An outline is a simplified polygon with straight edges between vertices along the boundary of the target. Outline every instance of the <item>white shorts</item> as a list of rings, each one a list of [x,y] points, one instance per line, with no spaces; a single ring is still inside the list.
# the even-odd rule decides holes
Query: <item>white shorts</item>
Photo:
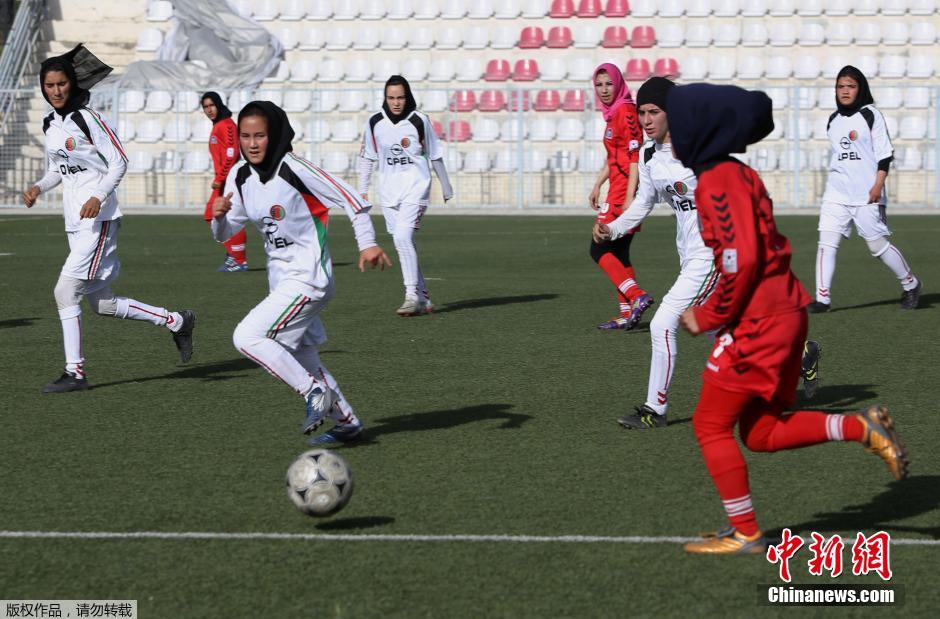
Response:
[[[844,238],[849,238],[851,234],[851,226],[853,222],[858,233],[864,240],[871,241],[891,235],[887,222],[885,207],[875,204],[856,206],[839,204],[834,202],[824,201],[821,208],[818,231],[833,232],[841,234]]]
[[[319,315],[332,297],[335,289],[332,282],[326,290],[317,289],[309,285],[291,280],[281,282],[270,294],[248,313],[235,330],[246,330],[258,337],[266,337],[274,340],[290,351],[296,351],[302,347],[321,345],[327,341],[325,329]]]
[[[417,230],[420,229],[421,220],[427,209],[427,204],[407,203],[391,207],[385,206],[382,207],[382,212],[385,218],[388,233],[394,235],[395,231],[398,226],[403,226]]]
[[[677,319],[686,309],[704,303],[715,287],[719,278],[719,273],[716,268],[713,260],[703,259],[690,259],[681,269],[676,281],[661,301],[657,313],[664,311],[675,315]]]
[[[113,281],[118,275],[120,266],[117,254],[117,238],[121,223],[121,218],[109,221],[94,221],[92,227],[66,232],[71,252],[62,268],[61,275],[81,280],[102,280]]]

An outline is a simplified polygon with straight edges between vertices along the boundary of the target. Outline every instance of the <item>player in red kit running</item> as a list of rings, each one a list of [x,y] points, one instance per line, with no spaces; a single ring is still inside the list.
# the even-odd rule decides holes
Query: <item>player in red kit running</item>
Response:
[[[606,225],[614,221],[633,200],[638,182],[638,158],[643,139],[637,117],[637,110],[620,69],[610,63],[603,63],[594,71],[593,82],[597,104],[606,122],[604,144],[607,154],[607,164],[601,171],[589,198],[590,206],[598,211],[597,222]],[[606,240],[599,242],[591,240],[590,255],[604,271],[618,290],[619,316],[597,327],[606,330],[622,329],[627,331],[639,324],[642,315],[655,301],[638,286],[630,260],[629,252],[634,232],[639,228],[615,241]],[[605,203],[599,203],[600,190],[605,181],[610,181]]]
[[[683,312],[679,323],[693,335],[717,328],[718,332],[704,371],[702,391],[693,418],[693,428],[707,466],[724,505],[731,526],[684,547],[690,553],[727,554],[764,553],[768,544],[756,521],[749,488],[747,466],[733,433],[737,424],[742,442],[752,451],[774,452],[832,441],[857,441],[882,458],[897,480],[907,476],[908,459],[885,408],[875,405],[864,411],[842,415],[811,411],[785,412],[793,403],[808,322],[806,307],[811,298],[790,269],[790,242],[776,229],[772,203],[757,172],[730,156],[763,139],[773,128],[771,101],[763,92],[750,92],[736,87],[698,84],[673,88],[668,96],[669,120],[674,152],[683,164],[694,171],[698,180],[695,196],[704,243],[713,250],[720,281],[706,303]]]
[[[212,221],[212,204],[220,195],[229,171],[240,158],[236,124],[232,119],[232,113],[225,105],[217,92],[209,91],[202,96],[201,103],[203,111],[213,124],[209,142],[209,147],[214,169],[214,175],[211,194],[205,208],[204,219],[208,222]],[[227,253],[226,259],[218,269],[219,272],[241,272],[247,270],[246,249],[246,231],[244,228],[223,243]]]

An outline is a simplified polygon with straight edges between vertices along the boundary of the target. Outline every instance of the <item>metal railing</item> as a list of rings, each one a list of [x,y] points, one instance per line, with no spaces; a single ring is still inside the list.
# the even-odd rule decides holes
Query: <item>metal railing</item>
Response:
[[[40,31],[40,25],[46,11],[46,0],[23,0],[21,1],[0,59],[0,134],[4,130],[16,97],[8,93],[9,90],[19,88],[23,74],[33,55],[34,47]]]

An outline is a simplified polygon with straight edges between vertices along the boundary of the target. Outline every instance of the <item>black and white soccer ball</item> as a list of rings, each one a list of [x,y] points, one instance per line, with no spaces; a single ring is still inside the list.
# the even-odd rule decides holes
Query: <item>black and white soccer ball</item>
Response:
[[[323,449],[314,449],[301,454],[289,467],[286,477],[287,494],[296,507],[306,514],[315,517],[329,516],[341,510],[348,502],[352,494],[354,486],[353,474],[345,460],[336,453]]]

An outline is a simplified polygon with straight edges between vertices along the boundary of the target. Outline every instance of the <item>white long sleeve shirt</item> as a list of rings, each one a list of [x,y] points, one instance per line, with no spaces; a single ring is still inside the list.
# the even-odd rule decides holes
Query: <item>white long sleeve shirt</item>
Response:
[[[619,238],[642,223],[652,210],[656,203],[668,203],[675,213],[677,229],[676,244],[681,266],[691,259],[713,260],[713,253],[704,243],[701,236],[694,195],[697,182],[694,173],[675,158],[670,143],[660,144],[650,140],[641,149],[638,162],[639,182],[635,198],[619,217],[609,225],[612,240]]]
[[[830,118],[827,131],[831,147],[829,170],[823,200],[845,205],[864,205],[869,203],[869,193],[876,181],[879,162],[893,156],[893,149],[883,115],[872,105],[866,105],[853,115],[847,117],[836,112]],[[877,204],[886,205],[886,192],[884,188]]]
[[[243,228],[250,220],[264,239],[270,290],[284,280],[295,280],[323,290],[332,280],[332,264],[327,243],[328,212],[331,207],[342,208],[353,223],[356,240],[360,251],[376,246],[375,233],[368,213],[371,207],[347,184],[293,153],[288,153],[279,164],[277,173],[266,183],[261,183],[258,173],[245,161],[235,165],[228,175],[223,195],[231,194],[232,207],[223,219],[213,219],[211,226],[214,238],[221,243]]]
[[[122,217],[115,192],[126,171],[127,156],[116,133],[99,113],[85,106],[64,118],[53,111],[44,118],[45,149],[48,163],[47,173],[35,184],[43,194],[62,183],[63,187],[63,213],[66,231],[73,231],[92,226],[94,221],[109,221]],[[80,213],[83,205],[90,197],[96,197],[101,203],[100,211],[94,219],[81,220]]]

